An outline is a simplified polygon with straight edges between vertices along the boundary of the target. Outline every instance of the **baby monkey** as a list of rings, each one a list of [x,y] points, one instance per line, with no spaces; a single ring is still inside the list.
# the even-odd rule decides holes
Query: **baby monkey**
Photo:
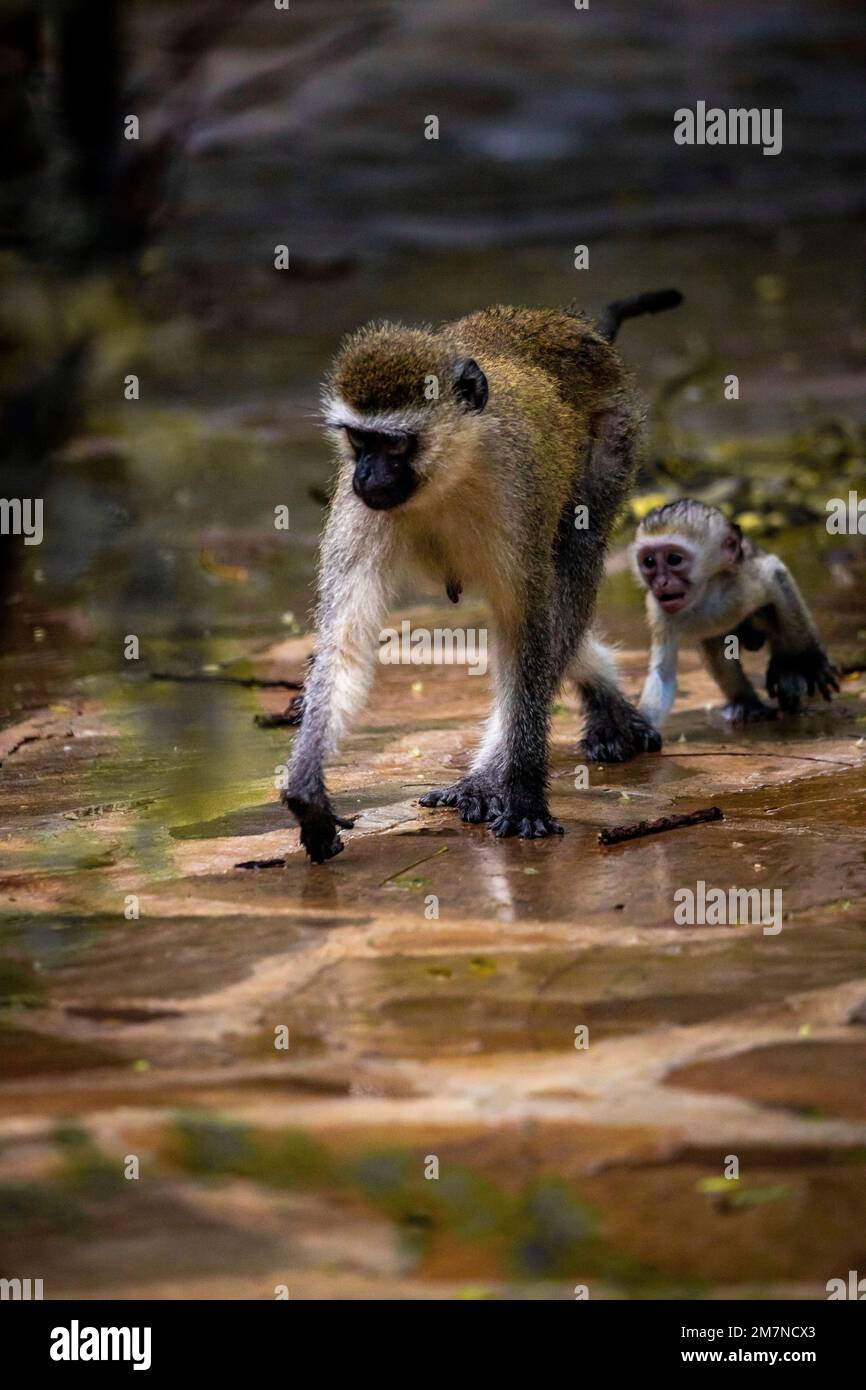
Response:
[[[778,711],[762,702],[748,678],[736,654],[728,655],[732,635],[748,651],[757,651],[767,642],[771,653],[766,676],[766,691],[784,713],[797,713],[805,694],[819,692],[827,701],[839,687],[837,673],[829,661],[802,596],[783,561],[755,545],[716,508],[691,499],[681,499],[654,509],[639,524],[631,554],[636,577],[647,588],[646,607],[652,634],[650,668],[640,700],[639,710],[658,728],[675,700],[678,650],[683,641],[699,642],[704,662],[726,698],[725,716],[735,725],[776,717]]]

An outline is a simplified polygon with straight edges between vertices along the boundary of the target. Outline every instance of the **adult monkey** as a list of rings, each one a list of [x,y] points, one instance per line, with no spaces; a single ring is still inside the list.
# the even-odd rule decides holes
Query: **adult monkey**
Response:
[[[324,416],[342,463],[321,550],[317,649],[283,799],[300,823],[301,841],[313,862],[324,862],[344,848],[337,829],[353,824],[335,814],[324,785],[324,763],[368,692],[378,636],[399,571],[407,566],[440,583],[455,602],[464,584],[482,590],[491,608],[498,638],[494,708],[469,773],[453,786],[421,797],[422,806],[455,806],[464,821],[488,821],[494,835],[534,838],[562,832],[546,804],[550,705],[563,678],[570,675],[581,693],[586,716],[585,749],[589,761],[619,761],[662,746],[659,734],[619,691],[612,654],[589,631],[607,542],[633,478],[643,413],[612,340],[622,319],[679,304],[679,292],[663,291],[610,305],[600,326],[575,313],[496,306],[434,331],[384,323],[367,327],[344,342],[324,389]]]

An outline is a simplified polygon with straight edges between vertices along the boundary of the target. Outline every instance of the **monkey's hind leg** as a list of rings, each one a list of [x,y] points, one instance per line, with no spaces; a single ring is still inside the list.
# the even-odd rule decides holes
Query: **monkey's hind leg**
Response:
[[[596,435],[590,442],[585,467],[575,480],[574,501],[586,504],[591,525],[589,530],[576,527],[574,508],[567,507],[561,520],[558,542],[557,567],[559,582],[557,622],[561,656],[560,674],[569,673],[581,696],[586,717],[584,744],[586,756],[593,762],[618,762],[661,747],[661,736],[643,714],[627,700],[620,689],[613,652],[596,638],[589,626],[603,569],[605,545],[618,511],[629,490],[635,469],[635,449],[640,427],[640,414],[630,397],[625,395],[596,422]]]
[[[627,700],[619,687],[614,652],[593,635],[587,633],[569,667],[569,674],[581,695],[586,720],[583,743],[584,754],[593,763],[613,763],[625,761],[644,752],[658,752],[663,744],[661,735],[639,710]]]
[[[777,557],[770,557],[770,571],[767,582],[771,598],[771,656],[766,675],[766,689],[771,698],[776,698],[783,713],[797,713],[805,697],[818,693],[828,702],[839,689],[838,674],[823,648],[806,604],[791,574]]]
[[[778,700],[780,710],[787,714],[799,714],[804,698],[819,693],[825,701],[830,701],[834,692],[838,693],[840,688],[838,674],[823,649],[816,646],[805,651],[795,652],[774,650],[767,668],[766,686],[769,696]]]
[[[743,669],[739,659],[727,657],[725,653],[725,636],[719,636],[701,640],[701,650],[705,664],[728,702],[723,711],[725,718],[735,726],[776,719],[777,711],[762,702]]]

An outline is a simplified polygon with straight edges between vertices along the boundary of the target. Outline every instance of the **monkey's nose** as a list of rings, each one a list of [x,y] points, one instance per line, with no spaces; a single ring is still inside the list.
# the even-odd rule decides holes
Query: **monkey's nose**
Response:
[[[353,477],[353,490],[358,498],[373,510],[385,510],[393,508],[407,500],[414,490],[417,481],[410,467],[396,468],[387,461],[373,455],[364,455],[358,460]]]
[[[375,499],[387,494],[391,480],[386,469],[383,468],[379,459],[371,455],[362,455],[356,465],[353,480],[353,490],[358,497],[370,505],[375,505]]]
[[[353,478],[353,488],[358,496],[362,495],[363,491],[369,487],[373,476],[373,459],[368,455],[363,455],[357,460]]]

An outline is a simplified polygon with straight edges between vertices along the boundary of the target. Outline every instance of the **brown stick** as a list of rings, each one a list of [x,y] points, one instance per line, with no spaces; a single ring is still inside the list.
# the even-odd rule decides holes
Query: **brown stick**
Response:
[[[299,682],[280,679],[269,679],[257,677],[242,677],[205,673],[150,672],[150,680],[162,682],[207,684],[224,684],[247,688],[266,689],[275,688],[299,691],[303,688]]]
[[[724,819],[722,810],[718,807],[711,807],[688,813],[664,816],[652,821],[645,821],[608,828],[601,831],[598,836],[599,843],[603,845],[613,845],[680,828]]]
[[[254,722],[257,727],[267,729],[290,727],[297,727],[301,722],[301,715],[296,712],[286,712],[279,714],[265,715],[259,714],[254,717]]]
[[[254,722],[258,727],[263,728],[294,727],[300,725],[302,720],[303,704],[301,695],[295,695],[284,712],[273,714],[258,714],[254,716]]]
[[[818,762],[843,767],[854,767],[860,765],[834,759],[821,758],[809,755],[799,755],[778,753],[755,747],[742,751],[724,749],[717,749],[704,752],[696,752],[680,753],[671,751],[667,753],[662,752],[656,755],[660,758],[738,757],[757,758],[771,758],[785,760]]]

